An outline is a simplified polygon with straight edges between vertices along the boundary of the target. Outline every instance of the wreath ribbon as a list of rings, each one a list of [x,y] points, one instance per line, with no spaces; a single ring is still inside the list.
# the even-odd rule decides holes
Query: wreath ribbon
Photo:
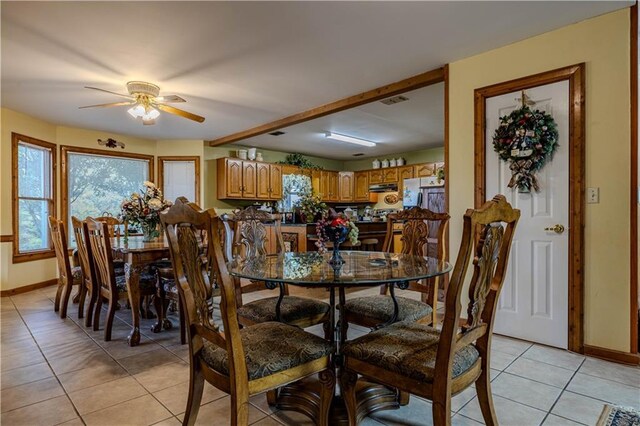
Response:
[[[517,185],[521,188],[529,188],[533,187],[536,192],[540,189],[538,181],[534,174],[530,171],[533,164],[532,160],[528,159],[520,159],[522,160],[513,161],[509,167],[512,172],[512,176],[508,185],[509,189]]]

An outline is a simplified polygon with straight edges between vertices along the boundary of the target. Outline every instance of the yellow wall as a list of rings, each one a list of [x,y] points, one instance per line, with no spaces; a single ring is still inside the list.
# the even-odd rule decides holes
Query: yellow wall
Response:
[[[630,289],[629,214],[630,156],[629,43],[629,9],[624,9],[462,60],[450,64],[449,72],[450,80],[450,153],[449,157],[450,211],[452,218],[450,231],[452,252],[456,253],[462,233],[461,217],[474,200],[474,89],[501,82],[582,62],[586,62],[586,187],[600,187],[600,204],[586,204],[585,251],[585,344],[628,352],[630,348],[630,308],[629,299]]]
[[[405,164],[410,165],[415,164],[444,161],[444,146],[441,147],[433,148],[416,151],[392,154],[381,156],[378,158],[379,160],[397,158],[401,157],[405,159]],[[344,170],[349,171],[367,170],[372,168],[372,161],[375,159],[369,158],[367,159],[346,161],[344,164]]]

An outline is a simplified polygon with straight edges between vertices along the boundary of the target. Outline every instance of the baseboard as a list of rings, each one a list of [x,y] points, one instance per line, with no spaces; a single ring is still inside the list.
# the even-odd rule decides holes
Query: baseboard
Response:
[[[58,283],[58,279],[52,279],[48,280],[8,290],[0,290],[0,297],[6,297],[28,292],[38,289],[47,287],[52,285],[56,285]]]
[[[584,354],[590,356],[595,357],[614,362],[627,364],[634,365],[640,365],[640,355],[636,353],[630,353],[588,345],[584,344]]]

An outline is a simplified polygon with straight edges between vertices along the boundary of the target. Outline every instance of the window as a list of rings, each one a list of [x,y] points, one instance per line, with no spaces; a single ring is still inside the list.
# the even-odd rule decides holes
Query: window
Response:
[[[113,153],[108,151],[62,146],[63,194],[63,213],[69,227],[71,215],[83,219],[90,215],[94,217],[109,215],[116,216],[120,215],[120,205],[124,198],[128,197],[134,192],[140,192],[144,181],[153,179],[153,156],[134,154]],[[72,233],[69,234],[71,245],[75,244]]]
[[[14,236],[13,253],[13,263],[41,259],[55,256],[49,236],[48,223],[48,216],[56,216],[55,207],[55,165],[56,145],[12,132],[13,176],[13,232]]]
[[[190,201],[199,204],[200,186],[200,158],[196,156],[195,157],[180,156],[176,157],[158,157],[159,166],[158,179],[158,186],[162,191],[165,198],[173,202],[180,196],[186,197]]]

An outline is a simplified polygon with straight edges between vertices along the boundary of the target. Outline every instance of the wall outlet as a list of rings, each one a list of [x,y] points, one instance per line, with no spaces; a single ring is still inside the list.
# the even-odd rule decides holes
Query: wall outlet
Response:
[[[597,188],[587,188],[587,203],[599,203],[599,188],[595,187]]]

